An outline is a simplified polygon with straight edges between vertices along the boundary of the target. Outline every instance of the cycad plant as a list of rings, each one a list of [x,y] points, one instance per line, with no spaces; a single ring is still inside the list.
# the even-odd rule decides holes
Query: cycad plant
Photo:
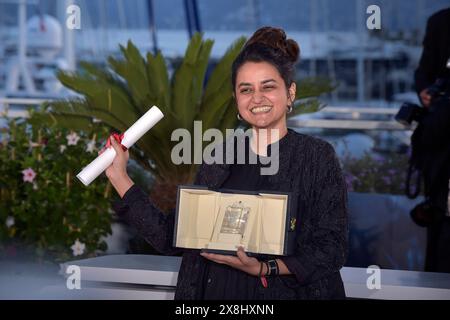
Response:
[[[194,120],[202,121],[202,131],[215,127],[223,132],[228,128],[234,128],[238,125],[236,105],[232,96],[231,77],[231,65],[245,42],[245,38],[239,38],[233,43],[206,78],[213,41],[203,40],[201,34],[195,34],[190,41],[183,59],[170,78],[164,57],[159,53],[155,55],[148,53],[144,58],[130,40],[126,47],[120,46],[123,59],[109,57],[107,67],[100,67],[84,62],[80,64],[82,69],[78,73],[58,72],[58,78],[64,86],[81,95],[80,97],[50,102],[44,106],[46,111],[33,115],[33,121],[44,121],[68,128],[82,130],[100,121],[114,131],[123,132],[153,105],[157,105],[165,115],[164,119],[148,132],[130,151],[132,158],[146,170],[152,173],[155,179],[150,196],[161,209],[166,211],[174,207],[177,185],[193,182],[197,168],[196,164],[175,165],[171,160],[171,150],[179,142],[171,140],[171,133],[178,128],[188,129],[193,135]],[[312,81],[299,82],[298,99],[316,97],[320,94],[333,89],[328,81]],[[292,115],[304,112],[314,112],[321,106],[316,98],[296,105]]]

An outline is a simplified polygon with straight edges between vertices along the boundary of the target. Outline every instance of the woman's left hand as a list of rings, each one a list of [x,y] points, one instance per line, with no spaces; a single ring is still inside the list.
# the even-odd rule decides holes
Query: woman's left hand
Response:
[[[247,256],[247,255],[242,247],[239,247],[237,251],[237,256],[215,254],[202,252],[200,255],[207,259],[217,263],[224,264],[240,270],[254,276],[258,276],[260,268],[260,262],[255,258]]]

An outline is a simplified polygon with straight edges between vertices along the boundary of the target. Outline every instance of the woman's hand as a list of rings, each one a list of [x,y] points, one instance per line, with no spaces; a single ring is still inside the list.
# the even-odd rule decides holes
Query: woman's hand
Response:
[[[259,261],[255,258],[247,256],[247,255],[242,247],[239,247],[237,251],[237,257],[233,256],[216,254],[202,252],[201,255],[205,258],[214,262],[227,265],[240,270],[254,276],[258,276],[260,271],[260,267],[261,265]],[[263,270],[264,275],[266,270]]]
[[[134,183],[129,177],[126,170],[129,157],[129,150],[123,151],[122,148],[112,135],[109,139],[113,148],[116,152],[116,155],[111,165],[107,168],[105,172],[107,176],[111,183],[118,193],[121,199],[126,192]],[[106,149],[102,149],[99,154],[103,153]]]
[[[107,168],[105,172],[107,177],[111,180],[116,180],[128,175],[126,170],[129,157],[129,151],[124,151],[114,137],[110,135],[109,139],[113,148],[116,152],[116,155],[111,165]],[[98,153],[101,154],[106,149],[103,149]]]

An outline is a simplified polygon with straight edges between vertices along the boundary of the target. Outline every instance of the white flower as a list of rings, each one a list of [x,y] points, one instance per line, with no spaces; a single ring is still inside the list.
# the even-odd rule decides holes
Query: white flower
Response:
[[[87,143],[87,146],[86,151],[90,153],[93,153],[95,150],[95,140],[91,140],[91,141]]]
[[[8,216],[6,220],[5,224],[8,229],[12,227],[13,225],[14,227],[15,221],[14,217],[10,216]]]
[[[34,182],[33,185],[33,190],[38,190],[38,186],[36,182]]]
[[[66,150],[67,146],[65,145],[60,145],[59,150],[60,148],[60,153],[62,153]]]
[[[67,141],[68,141],[67,145],[75,145],[79,142],[77,141],[81,138],[74,132],[71,133],[66,136]]]
[[[72,251],[74,256],[82,255],[84,252],[85,248],[85,244],[79,241],[79,239],[76,239],[75,243],[71,246]]]

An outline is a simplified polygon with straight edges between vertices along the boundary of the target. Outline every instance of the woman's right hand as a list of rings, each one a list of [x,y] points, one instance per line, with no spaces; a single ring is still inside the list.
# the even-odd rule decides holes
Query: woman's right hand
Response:
[[[127,173],[127,165],[129,158],[129,150],[124,151],[119,143],[115,139],[112,135],[109,138],[112,146],[116,152],[116,155],[111,165],[105,171],[106,175],[118,193],[122,197],[129,188],[134,184],[129,177]],[[99,154],[103,153],[106,149],[102,149]]]

